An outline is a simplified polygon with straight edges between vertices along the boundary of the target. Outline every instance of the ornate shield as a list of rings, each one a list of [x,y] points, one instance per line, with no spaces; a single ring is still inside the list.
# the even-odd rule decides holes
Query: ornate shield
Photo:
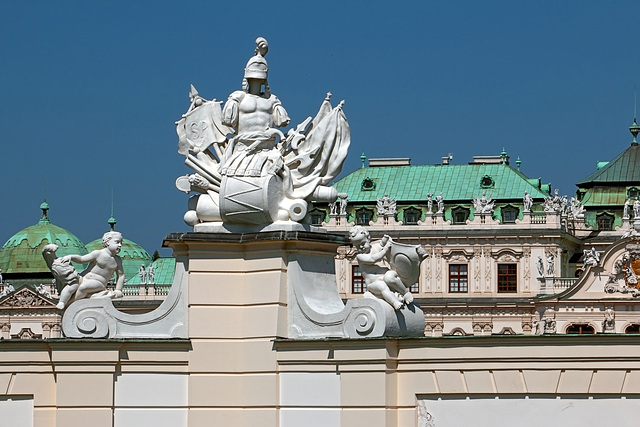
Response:
[[[421,259],[417,252],[417,247],[413,245],[404,244],[393,241],[388,256],[388,260],[392,270],[396,271],[398,275],[406,287],[408,288],[416,283],[419,279]]]

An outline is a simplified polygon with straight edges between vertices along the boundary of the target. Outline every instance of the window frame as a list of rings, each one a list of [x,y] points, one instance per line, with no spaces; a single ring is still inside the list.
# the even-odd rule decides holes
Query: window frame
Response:
[[[410,207],[403,210],[403,225],[418,225],[418,223],[422,218],[422,212],[421,210],[414,207]],[[411,221],[410,223],[408,220],[406,216],[414,214],[418,217],[417,218],[415,222]]]
[[[597,229],[600,231],[613,231],[614,228],[615,216],[610,214],[606,212],[604,212],[597,215],[596,216],[596,221]],[[603,227],[604,221],[609,221],[608,224]]]
[[[449,274],[448,279],[448,293],[468,293],[469,283],[468,268],[468,264],[464,263],[451,263],[453,264],[448,264],[449,268],[448,269]],[[460,280],[464,278],[464,290],[462,290],[462,280]],[[465,270],[463,275],[461,271],[462,266]],[[454,284],[454,279],[456,286],[452,287]],[[457,268],[456,272],[452,271]]]
[[[355,219],[356,225],[369,226],[369,221],[373,221],[373,214],[374,214],[373,210],[365,208],[366,207],[362,207],[360,208],[355,210]],[[369,220],[365,222],[361,221],[361,215],[364,214],[368,214],[369,216]]]
[[[351,264],[351,294],[364,294],[366,291],[366,287],[360,266],[356,264]]]
[[[470,210],[466,208],[459,206],[457,206],[451,210],[451,219],[452,225],[466,225],[466,221],[469,220],[470,216]],[[461,222],[456,220],[456,216],[461,213],[464,215],[465,219]]]
[[[518,263],[497,263],[497,293],[518,293]],[[500,271],[505,268],[506,268],[506,271]],[[509,271],[512,267],[514,271]]]

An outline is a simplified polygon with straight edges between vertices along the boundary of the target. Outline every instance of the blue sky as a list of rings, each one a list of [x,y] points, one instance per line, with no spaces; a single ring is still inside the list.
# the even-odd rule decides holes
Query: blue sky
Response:
[[[574,195],[576,183],[594,170],[597,161],[612,159],[631,143],[628,129],[634,114],[634,92],[640,84],[640,31],[637,1],[610,2],[494,1],[417,2],[251,2],[83,2],[0,2],[0,177],[3,181],[0,215],[0,242],[21,229],[36,223],[40,215],[38,208],[46,193],[52,221],[87,242],[101,236],[107,227],[113,188],[117,229],[152,253],[168,233],[189,230],[182,220],[188,197],[174,188],[175,178],[189,172],[178,153],[174,122],[187,110],[189,85],[193,83],[203,97],[223,100],[240,86],[245,63],[253,53],[255,37],[264,36],[269,42],[270,88],[281,100],[295,125],[316,112],[327,91],[332,91],[334,104],[345,98],[353,142],[342,174],[358,168],[362,151],[369,157],[410,157],[413,164],[439,164],[441,157],[453,152],[453,164],[467,164],[474,155],[498,155],[504,146],[513,161],[520,156],[524,174],[549,182],[563,194]]]

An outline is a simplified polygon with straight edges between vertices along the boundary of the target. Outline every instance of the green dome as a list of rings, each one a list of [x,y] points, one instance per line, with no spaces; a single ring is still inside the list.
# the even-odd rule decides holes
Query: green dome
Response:
[[[146,269],[151,262],[152,258],[147,251],[133,241],[127,239],[123,239],[122,247],[119,255],[122,259],[125,276],[127,280],[137,275],[140,266],[144,264]],[[86,246],[87,251],[99,250],[103,248],[102,237],[93,241],[89,242]]]
[[[43,215],[38,224],[28,227],[14,234],[4,245],[0,251],[0,266],[3,274],[46,273],[51,274],[42,255],[42,248],[51,243],[58,245],[57,257],[61,257],[71,254],[78,254],[83,255],[87,253],[85,245],[73,234],[67,230],[52,224],[47,215],[49,205],[45,202],[40,206],[43,211]],[[82,269],[82,265],[75,265],[77,269]]]

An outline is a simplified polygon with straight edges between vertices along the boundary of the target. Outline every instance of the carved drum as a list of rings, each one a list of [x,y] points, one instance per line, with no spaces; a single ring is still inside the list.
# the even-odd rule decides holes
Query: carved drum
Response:
[[[259,177],[229,176],[224,176],[221,183],[219,204],[220,212],[223,222],[228,223],[265,224],[276,221],[279,208],[279,204],[283,197],[283,187],[281,178],[275,175]]]

